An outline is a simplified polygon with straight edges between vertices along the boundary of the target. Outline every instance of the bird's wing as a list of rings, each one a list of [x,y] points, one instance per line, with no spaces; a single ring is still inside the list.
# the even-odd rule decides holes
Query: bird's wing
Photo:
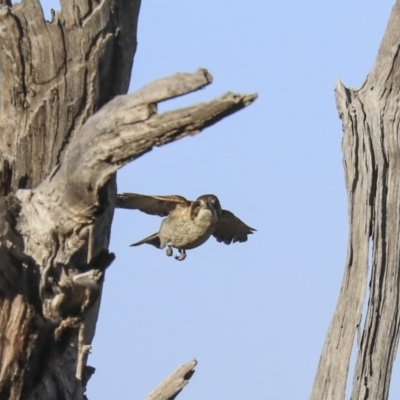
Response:
[[[158,233],[158,232],[153,234],[138,242],[132,244],[129,246],[138,246],[142,244],[150,244],[158,248],[160,248],[160,239]]]
[[[136,209],[151,215],[166,216],[180,204],[183,205],[190,206],[191,202],[179,195],[157,196],[152,196],[129,193],[117,194],[116,205],[117,208]]]
[[[248,226],[238,218],[231,212],[226,210],[222,210],[222,213],[214,231],[213,235],[217,240],[218,242],[222,242],[228,245],[232,243],[239,242],[244,242],[248,240],[248,235],[254,233],[255,229]]]

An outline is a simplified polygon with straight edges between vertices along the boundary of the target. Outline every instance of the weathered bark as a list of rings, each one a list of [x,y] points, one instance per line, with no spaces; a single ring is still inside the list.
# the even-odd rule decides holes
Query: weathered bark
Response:
[[[172,374],[166,379],[147,396],[145,400],[174,400],[184,387],[188,384],[189,380],[193,375],[195,371],[194,368],[197,364],[197,360],[193,360],[185,365],[181,366]]]
[[[400,147],[399,115],[400,83],[400,61],[399,57],[400,41],[400,2],[396,1],[374,67],[361,88],[357,90],[347,89],[339,81],[336,87],[336,99],[344,133],[343,143],[344,161],[349,208],[350,236],[344,277],[336,309],[328,332],[310,399],[317,400],[327,399],[336,400],[344,399],[351,352],[356,332],[362,328],[362,336],[358,343],[357,359],[353,380],[352,399],[388,399],[392,368],[398,346],[400,322],[399,304],[400,292]],[[360,327],[363,307],[367,288],[369,271],[371,275],[368,308],[364,326]],[[369,250],[370,240],[373,246],[371,267],[369,267]]]
[[[212,79],[206,70],[200,70],[193,74],[179,74],[153,83],[132,95],[118,96],[127,92],[136,42],[136,25],[140,4],[139,0],[61,0],[62,11],[54,15],[51,22],[44,21],[39,0],[26,0],[12,7],[9,1],[0,2],[0,132],[0,349],[0,399],[82,399],[93,368],[85,366],[95,328],[104,273],[115,257],[107,251],[116,192],[115,172],[124,165],[158,146],[194,134],[254,101],[256,95],[238,95],[230,93],[210,102],[158,115],[156,103],[194,91],[210,83]]]
[[[63,311],[52,319],[47,316],[52,299],[60,299],[64,293],[52,293],[60,281],[68,281],[64,275],[69,274],[72,266],[78,266],[81,271],[93,267],[93,260],[87,264],[86,239],[81,237],[82,252],[74,254],[73,264],[62,255],[69,239],[84,233],[58,229],[62,219],[42,213],[35,225],[31,224],[29,234],[21,228],[32,218],[15,196],[18,189],[34,189],[63,161],[71,142],[76,136],[89,116],[114,97],[127,92],[136,44],[136,25],[140,2],[131,0],[94,2],[86,0],[61,1],[62,9],[49,23],[44,20],[40,2],[36,0],[26,0],[11,7],[11,1],[0,4],[0,132],[0,195],[9,197],[3,202],[1,227],[0,304],[0,398],[8,399],[29,398],[54,399],[64,396],[68,398],[82,398],[85,384],[81,371],[76,374],[80,379],[75,379],[78,329],[86,319],[85,339],[81,342],[91,343],[97,316],[97,304],[82,319],[78,312]],[[102,270],[113,258],[106,252],[113,209],[109,205],[97,219],[93,230],[92,253],[99,256],[94,259]],[[69,297],[75,299],[72,308],[85,308],[95,300],[96,294],[84,305],[87,289],[76,289],[71,287]],[[111,181],[104,189],[105,195],[113,196],[115,184]],[[50,281],[54,281],[53,287],[49,289]],[[27,193],[24,198],[29,202]]]

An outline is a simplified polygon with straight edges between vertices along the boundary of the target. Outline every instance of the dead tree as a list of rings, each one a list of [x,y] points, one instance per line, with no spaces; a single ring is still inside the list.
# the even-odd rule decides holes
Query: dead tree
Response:
[[[140,0],[61,0],[61,12],[53,12],[52,21],[45,21],[39,0],[25,0],[13,6],[10,0],[0,0],[0,215],[0,399],[84,399],[85,385],[94,369],[86,366],[86,360],[95,329],[104,272],[115,257],[107,251],[116,195],[115,174],[119,168],[154,148],[199,131],[251,103],[257,96],[228,93],[212,101],[161,114],[157,114],[157,103],[201,88],[211,83],[211,75],[205,70],[199,70],[193,74],[178,74],[152,83],[135,93],[126,96],[136,45],[136,32]],[[187,382],[195,365],[195,360],[180,369],[150,395],[150,399],[173,399]]]
[[[331,322],[321,357],[311,396],[312,400],[344,400],[350,357],[354,340],[357,333],[357,359],[353,376],[352,399],[378,399],[383,400],[388,398],[392,369],[398,346],[400,322],[400,117],[399,109],[400,93],[400,1],[396,1],[374,65],[364,84],[357,90],[347,88],[339,81],[336,87],[336,101],[344,132],[343,146],[346,183],[348,195],[348,210],[350,229],[347,258],[341,290],[335,312]],[[369,295],[365,322],[362,324],[362,312],[367,290]],[[370,244],[373,249],[369,260]]]

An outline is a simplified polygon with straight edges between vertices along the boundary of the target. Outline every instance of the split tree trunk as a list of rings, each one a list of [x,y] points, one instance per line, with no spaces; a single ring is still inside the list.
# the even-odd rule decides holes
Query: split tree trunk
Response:
[[[228,93],[213,101],[157,115],[157,103],[201,88],[211,83],[212,77],[206,70],[200,70],[192,74],[179,74],[157,81],[130,95],[118,96],[127,92],[136,44],[136,31],[140,0],[61,0],[61,11],[54,14],[51,23],[44,20],[39,0],[25,0],[13,6],[9,0],[0,0],[0,329],[0,399],[14,400],[19,399],[83,399],[87,381],[94,369],[86,366],[86,359],[95,330],[104,273],[115,257],[107,251],[116,193],[115,174],[120,167],[158,146],[195,133],[251,103],[257,96]],[[195,361],[178,371],[150,396],[160,399],[173,399],[192,376]]]
[[[80,322],[80,311],[54,310],[65,307],[63,304],[53,307],[51,301],[60,301],[64,293],[57,288],[61,275],[70,275],[69,269],[87,264],[87,227],[96,222],[91,246],[94,255],[107,248],[112,216],[112,206],[105,206],[97,219],[88,219],[75,231],[60,218],[72,218],[64,213],[54,220],[55,215],[39,209],[28,198],[35,195],[30,189],[36,188],[62,165],[69,148],[88,117],[114,97],[127,92],[136,44],[136,28],[140,2],[131,0],[105,1],[97,5],[87,0],[61,0],[62,11],[54,15],[51,22],[45,21],[39,0],[26,0],[11,7],[11,2],[0,4],[0,83],[0,135],[0,194],[7,197],[1,204],[2,214],[6,217],[8,209],[8,223],[2,222],[0,286],[2,294],[0,301],[0,399],[36,398],[44,399],[71,398],[82,398],[86,377],[75,378],[78,358],[77,339]],[[98,304],[84,315],[90,321],[86,326],[82,343],[90,343],[93,337]],[[112,179],[104,188],[104,197],[112,197],[116,185]],[[84,290],[78,290],[80,296],[68,295],[79,299],[71,307],[78,309],[85,295]],[[30,223],[29,206],[39,213],[34,226]],[[19,188],[19,196],[25,196],[26,207],[15,197]],[[61,195],[52,194],[51,202],[62,201]],[[23,232],[22,224],[30,224],[29,232]],[[80,245],[69,244],[70,240],[80,241]],[[110,255],[103,253],[107,264]],[[81,249],[80,254],[74,251],[77,246]],[[57,340],[54,333],[58,327]]]
[[[344,400],[350,358],[355,334],[363,331],[357,342],[357,359],[353,377],[352,400],[363,399],[376,399],[383,400],[388,398],[391,375],[399,339],[400,317],[400,126],[399,102],[400,98],[400,2],[396,1],[374,67],[361,88],[357,90],[348,89],[338,82],[336,89],[337,106],[343,125],[344,136],[343,141],[344,163],[348,196],[350,231],[348,251],[345,272],[337,305],[325,342],[311,396],[312,400]],[[362,327],[362,312],[368,285],[370,289],[367,313]],[[370,243],[372,246],[372,259],[369,260]]]

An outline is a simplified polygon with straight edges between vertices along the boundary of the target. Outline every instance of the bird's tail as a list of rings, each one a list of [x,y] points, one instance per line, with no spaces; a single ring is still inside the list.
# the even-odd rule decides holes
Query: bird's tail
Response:
[[[132,244],[129,246],[138,246],[142,244],[149,244],[154,246],[158,248],[161,248],[160,240],[158,232],[149,236],[138,242]]]

